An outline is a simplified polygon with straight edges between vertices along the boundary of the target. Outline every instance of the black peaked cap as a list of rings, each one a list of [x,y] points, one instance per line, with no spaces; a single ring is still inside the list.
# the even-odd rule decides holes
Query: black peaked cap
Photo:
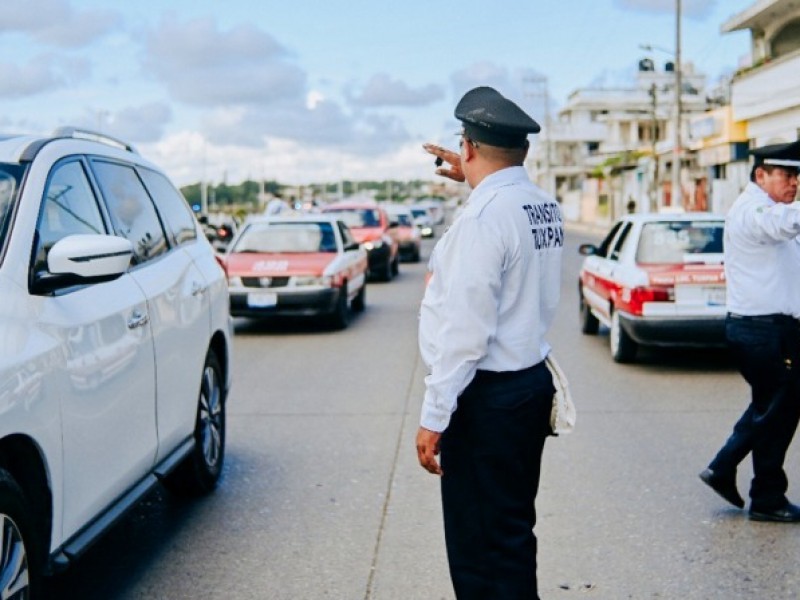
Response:
[[[455,117],[463,122],[465,134],[471,139],[491,145],[502,147],[523,147],[528,134],[540,132],[540,125],[516,104],[503,96],[493,88],[484,86],[472,89],[465,94],[455,108]]]
[[[750,152],[754,157],[755,161],[754,166],[767,165],[790,167],[800,169],[800,139],[794,142],[781,144],[774,144],[752,149]]]

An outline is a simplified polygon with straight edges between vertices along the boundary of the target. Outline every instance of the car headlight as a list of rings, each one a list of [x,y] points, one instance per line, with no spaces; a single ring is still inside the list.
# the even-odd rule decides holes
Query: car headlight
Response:
[[[308,287],[312,286],[321,287],[330,287],[332,280],[330,276],[294,276],[293,281],[295,287]]]
[[[364,243],[363,246],[368,251],[381,248],[385,242],[382,240],[373,240]]]
[[[229,287],[243,287],[243,283],[241,277],[235,276],[233,277],[229,277],[228,281]]]

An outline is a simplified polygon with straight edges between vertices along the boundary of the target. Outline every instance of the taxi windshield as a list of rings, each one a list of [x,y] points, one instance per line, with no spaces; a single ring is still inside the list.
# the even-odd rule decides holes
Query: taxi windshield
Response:
[[[11,224],[12,218],[17,201],[19,188],[24,171],[24,167],[20,165],[8,164],[0,164],[0,263],[5,253],[6,242],[11,233]]]
[[[337,248],[334,230],[330,222],[283,222],[281,223],[254,223],[247,226],[233,248],[231,252],[252,253],[337,253]]]
[[[724,221],[671,221],[647,223],[643,227],[637,250],[636,263],[659,264],[674,264],[692,262],[696,259],[707,258],[703,255],[716,255],[721,257],[723,250],[723,237]]]
[[[410,213],[399,213],[392,216],[392,220],[396,222],[401,226],[409,227],[413,226],[413,221]]]
[[[369,227],[376,227],[380,226],[380,215],[377,209],[335,209],[325,212],[332,212],[337,214],[341,220],[350,227],[358,228]]]

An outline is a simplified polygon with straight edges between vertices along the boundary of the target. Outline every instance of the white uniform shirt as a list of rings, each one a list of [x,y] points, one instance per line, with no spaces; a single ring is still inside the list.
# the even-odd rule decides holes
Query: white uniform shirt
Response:
[[[462,213],[437,243],[428,265],[432,274],[421,305],[419,329],[420,353],[429,370],[421,418],[422,428],[442,432],[447,426],[459,395],[472,380],[477,369],[493,371],[518,371],[545,360],[550,348],[544,337],[553,320],[559,299],[561,259],[564,237],[562,216],[556,201],[530,182],[524,167],[510,167],[487,176],[473,191]]]
[[[727,307],[729,312],[744,315],[785,314],[800,318],[800,242],[797,237],[800,233],[800,211],[797,204],[786,204],[774,202],[757,184],[750,182],[735,202],[726,218],[724,241],[724,256],[727,285]]]

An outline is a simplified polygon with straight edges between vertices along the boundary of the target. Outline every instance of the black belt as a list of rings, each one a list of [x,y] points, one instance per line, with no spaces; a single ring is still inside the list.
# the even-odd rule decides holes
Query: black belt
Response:
[[[545,361],[542,361],[529,367],[515,371],[493,371],[477,369],[474,380],[476,381],[489,382],[495,382],[522,376],[529,372],[546,367]]]
[[[789,315],[783,314],[748,315],[741,315],[733,313],[728,313],[728,317],[732,319],[746,321],[776,325],[791,326],[800,326],[800,320]]]

